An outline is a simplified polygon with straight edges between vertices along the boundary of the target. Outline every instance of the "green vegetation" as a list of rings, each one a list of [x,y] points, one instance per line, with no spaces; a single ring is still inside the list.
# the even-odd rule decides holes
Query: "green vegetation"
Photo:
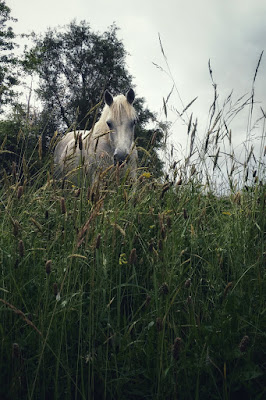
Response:
[[[2,178],[0,196],[0,314],[1,349],[0,372],[0,397],[4,399],[166,399],[262,399],[265,352],[265,186],[254,178],[252,187],[219,198],[208,187],[199,183],[196,173],[188,179],[161,182],[155,181],[147,170],[142,170],[137,182],[132,186],[123,181],[116,185],[117,170],[106,188],[97,182],[89,188],[77,188],[52,181],[49,159],[37,174],[31,175],[30,165],[25,158],[20,173],[25,177],[22,183],[15,167]]]
[[[265,112],[261,108],[259,118],[255,118],[254,88],[261,57],[253,79],[251,96],[234,101],[231,93],[220,110],[218,102],[217,88],[209,65],[215,98],[210,109],[209,124],[204,135],[198,131],[197,119],[186,113],[194,100],[178,114],[187,125],[187,154],[177,156],[173,148],[164,153],[167,170],[162,178],[162,165],[155,150],[162,147],[163,129],[146,130],[143,124],[153,117],[139,101],[140,125],[137,145],[142,148],[138,178],[134,184],[119,176],[119,170],[104,171],[99,182],[74,187],[67,181],[54,181],[52,155],[56,139],[54,121],[45,114],[51,105],[46,102],[40,113],[31,110],[30,105],[17,105],[10,116],[0,123],[0,400],[49,399],[116,399],[245,400],[259,400],[265,397],[265,269],[266,194],[265,175]],[[238,159],[230,124],[247,106],[249,111],[247,133],[243,151]],[[73,120],[78,103],[68,97],[60,108],[60,86],[54,100],[58,124],[64,123],[64,114],[71,123],[79,124],[81,119]],[[44,52],[38,37],[38,47],[28,52],[24,67],[45,70],[40,55]],[[67,33],[48,32],[44,39],[51,44],[51,53],[60,59],[53,42],[61,38],[61,51],[74,48],[64,48],[62,38],[67,38]],[[91,34],[100,46],[101,38],[93,35],[85,23],[79,27],[73,23],[70,27],[75,33]],[[49,88],[43,79],[42,85],[44,100]],[[98,99],[92,101],[93,107],[100,99],[103,83],[97,91]],[[164,102],[165,115],[172,91]],[[108,33],[115,40],[115,28]],[[82,120],[88,110],[82,109]],[[167,150],[167,131],[164,142]],[[259,126],[262,133],[256,134]]]

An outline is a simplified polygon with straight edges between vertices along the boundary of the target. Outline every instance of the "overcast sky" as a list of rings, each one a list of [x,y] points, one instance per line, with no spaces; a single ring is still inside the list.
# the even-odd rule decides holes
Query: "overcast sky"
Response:
[[[190,110],[202,120],[207,116],[213,97],[213,91],[208,69],[208,60],[211,59],[213,74],[220,93],[220,101],[234,89],[234,98],[236,99],[245,93],[250,92],[254,73],[261,52],[266,49],[266,0],[135,0],[131,1],[117,0],[6,0],[7,5],[12,9],[12,15],[19,20],[14,26],[15,33],[28,33],[32,31],[43,33],[50,27],[62,26],[74,19],[88,21],[93,30],[102,32],[115,21],[120,30],[119,34],[129,55],[127,59],[128,69],[134,77],[137,95],[145,98],[149,108],[165,119],[162,109],[163,101],[171,90],[172,82],[170,78],[153,64],[154,63],[166,68],[159,44],[158,33],[160,35],[165,53],[177,88],[184,105],[188,104],[194,97],[199,97]],[[258,73],[256,89],[257,99],[264,110],[266,109],[266,51]],[[176,89],[168,102],[170,106],[182,112],[182,105]],[[179,121],[173,125],[173,139],[178,141],[181,129]],[[173,122],[177,116],[169,111],[168,118]]]

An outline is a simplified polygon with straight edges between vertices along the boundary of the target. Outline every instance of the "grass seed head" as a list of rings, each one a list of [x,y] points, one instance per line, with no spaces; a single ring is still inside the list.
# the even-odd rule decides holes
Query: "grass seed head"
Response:
[[[82,150],[83,148],[82,135],[83,134],[79,134],[78,136],[79,150],[83,151]]]
[[[156,320],[156,327],[158,332],[159,332],[163,330],[163,322],[161,318],[159,316]]]
[[[24,189],[23,191],[23,186],[19,186],[18,188],[17,195],[18,200],[22,197],[23,193]]]
[[[180,337],[176,337],[174,341],[173,347],[172,348],[172,352],[173,358],[177,361],[179,360],[181,348],[182,343],[182,339]]]
[[[25,251],[23,240],[19,240],[18,248],[19,250],[19,254],[22,259],[23,255],[24,257]]]
[[[19,359],[21,355],[20,348],[18,343],[13,343],[12,346],[12,358],[16,358]]]
[[[244,353],[245,352],[246,352],[248,346],[250,341],[249,336],[245,335],[240,342],[239,347],[240,352]]]
[[[98,234],[95,242],[95,249],[99,249],[101,242],[101,234]]]
[[[57,283],[54,283],[53,286],[53,292],[55,296],[57,296],[59,291],[58,288],[58,287]]]
[[[190,278],[186,280],[184,286],[186,287],[184,288],[189,288],[191,285],[191,279]]]
[[[77,189],[76,189],[74,193],[75,197],[79,197],[80,193],[80,188],[79,188]]]
[[[13,160],[12,165],[12,175],[14,180],[16,180],[16,171],[17,167],[15,162]]]
[[[133,265],[136,264],[137,259],[136,248],[133,248],[130,253],[129,260],[129,264]]]
[[[229,291],[232,287],[233,286],[233,282],[229,282],[226,286],[224,290],[224,297],[226,297]]]
[[[169,293],[169,288],[167,283],[165,282],[160,286],[159,291],[161,294],[166,295]]]
[[[47,260],[45,266],[45,268],[46,274],[50,274],[51,273],[51,269],[52,261],[51,260]]]
[[[60,201],[61,209],[61,213],[64,214],[66,213],[66,208],[65,199],[62,197]]]
[[[18,221],[16,220],[14,220],[13,223],[13,233],[15,237],[17,237],[19,232],[20,225]]]
[[[151,296],[149,295],[146,296],[145,307],[148,307],[151,301]]]

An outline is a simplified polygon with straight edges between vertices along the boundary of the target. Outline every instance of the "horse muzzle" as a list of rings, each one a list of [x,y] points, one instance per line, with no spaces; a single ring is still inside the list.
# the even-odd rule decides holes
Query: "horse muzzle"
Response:
[[[114,154],[114,165],[121,165],[125,162],[127,162],[129,154],[127,152],[121,151],[116,151]]]

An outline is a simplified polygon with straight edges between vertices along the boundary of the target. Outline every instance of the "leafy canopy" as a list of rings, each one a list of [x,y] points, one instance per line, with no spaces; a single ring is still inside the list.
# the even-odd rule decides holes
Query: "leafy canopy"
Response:
[[[5,0],[0,0],[0,113],[3,112],[3,107],[7,104],[12,102],[15,94],[14,88],[18,83],[18,78],[17,74],[14,69],[18,62],[16,57],[14,56],[13,51],[16,46],[14,40],[16,36],[14,32],[12,27],[6,25],[12,21],[17,21],[10,15],[11,11],[10,8],[6,5]]]

